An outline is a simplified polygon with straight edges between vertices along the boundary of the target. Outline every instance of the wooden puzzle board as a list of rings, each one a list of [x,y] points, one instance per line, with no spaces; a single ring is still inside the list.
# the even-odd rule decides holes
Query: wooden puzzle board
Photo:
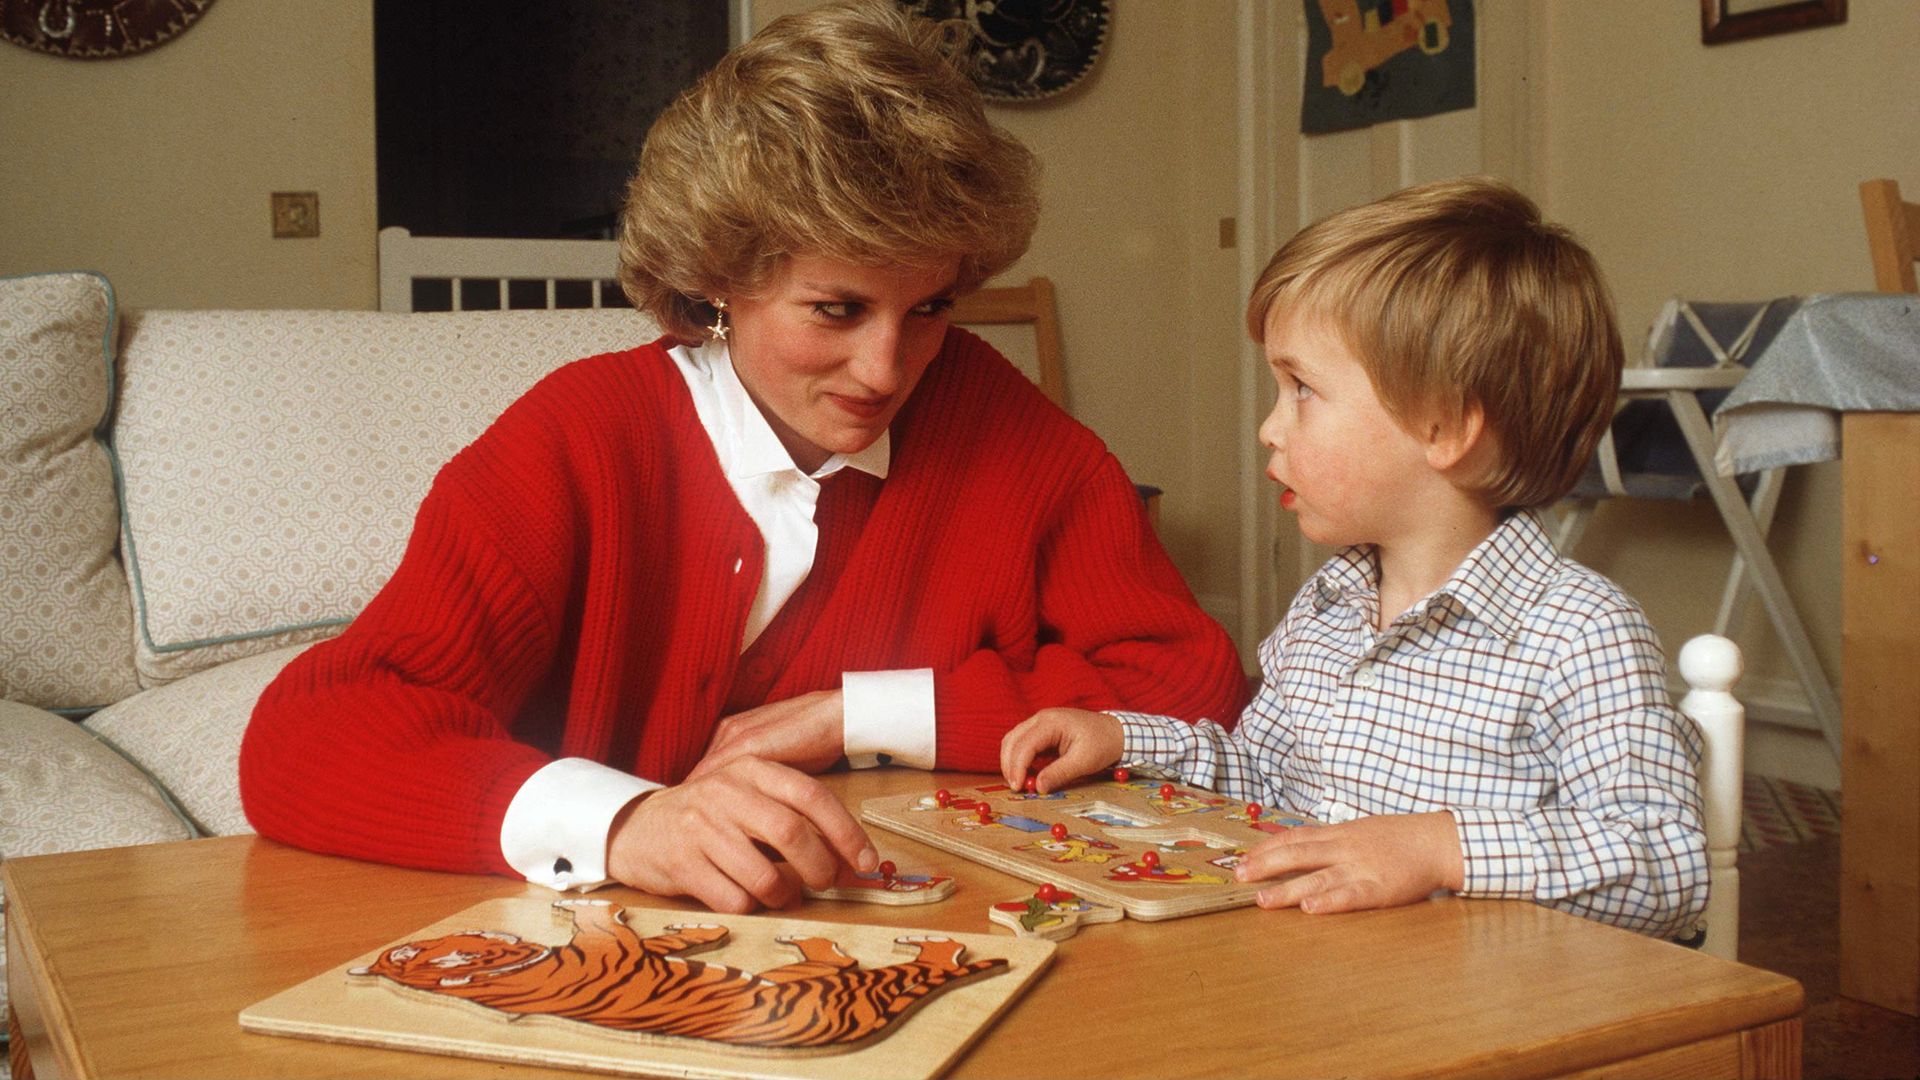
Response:
[[[629,1074],[710,1078],[930,1078],[941,1074],[1033,981],[1052,959],[1053,943],[988,934],[970,934],[626,906],[625,923],[644,937],[672,924],[713,923],[730,931],[723,945],[695,954],[696,959],[759,973],[797,960],[796,952],[775,940],[787,936],[828,938],[867,969],[909,960],[894,940],[914,933],[953,939],[967,946],[963,960],[1002,957],[1008,969],[946,986],[872,1039],[840,1051],[741,1048],[698,1040],[614,1031],[573,1020],[542,1016],[511,1017],[480,1005],[349,974],[406,943],[477,929],[498,930],[554,947],[569,942],[574,928],[547,896],[489,900],[362,955],[242,1011],[239,1024],[247,1031],[509,1062]]]
[[[1151,921],[1251,905],[1263,883],[1240,884],[1233,879],[1233,868],[1247,849],[1284,829],[1316,824],[1309,819],[1266,811],[1257,819],[1250,818],[1246,805],[1185,784],[1175,784],[1171,800],[1159,796],[1164,780],[1134,778],[1124,782],[1109,780],[1085,783],[1044,796],[1020,793],[999,782],[949,788],[949,806],[941,810],[932,792],[873,798],[861,804],[864,820],[1031,882],[1050,883],[1095,902],[1122,908],[1130,918]],[[1053,824],[1065,823],[1069,836],[1063,842],[1050,835]],[[1151,849],[1159,858],[1158,868],[1144,867],[1140,857]],[[993,823],[982,825],[977,815],[982,802],[989,808]]]

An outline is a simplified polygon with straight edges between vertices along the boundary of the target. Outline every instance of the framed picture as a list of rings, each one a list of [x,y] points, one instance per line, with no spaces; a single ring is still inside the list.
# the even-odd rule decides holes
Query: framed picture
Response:
[[[1802,29],[1845,23],[1847,14],[1847,0],[1700,0],[1702,42],[1711,45]]]

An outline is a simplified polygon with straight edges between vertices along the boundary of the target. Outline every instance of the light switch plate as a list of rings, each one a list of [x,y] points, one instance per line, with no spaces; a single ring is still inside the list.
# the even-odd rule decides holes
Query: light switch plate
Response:
[[[271,194],[273,231],[274,238],[315,238],[319,237],[318,196],[316,192],[276,192]]]

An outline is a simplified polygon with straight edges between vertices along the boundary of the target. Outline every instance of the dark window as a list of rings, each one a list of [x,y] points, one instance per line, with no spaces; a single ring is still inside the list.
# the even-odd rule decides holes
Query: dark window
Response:
[[[662,108],[716,62],[728,45],[728,4],[722,0],[375,0],[378,225],[400,225],[419,235],[515,237],[594,237],[611,235],[644,134]]]

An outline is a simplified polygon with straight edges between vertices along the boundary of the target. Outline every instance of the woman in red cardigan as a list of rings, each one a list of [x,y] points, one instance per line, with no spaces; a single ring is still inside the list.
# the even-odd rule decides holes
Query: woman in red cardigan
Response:
[[[1001,735],[1042,706],[1126,707],[1191,718],[1237,716],[1245,686],[1231,642],[1196,604],[1149,529],[1131,484],[1107,449],[980,340],[947,324],[951,303],[1024,253],[1037,215],[1032,155],[987,120],[976,92],[890,3],[832,5],[780,20],[723,60],[653,125],[628,197],[621,244],[623,288],[669,335],[649,346],[578,361],[545,378],[437,475],[395,576],[347,630],[293,662],[260,699],[241,750],[241,792],[260,833],[312,849],[431,868],[516,874],[564,890],[615,880],[733,912],[786,904],[796,887],[768,851],[819,887],[844,863],[874,867],[869,837],[811,774],[842,761],[995,771]]]

